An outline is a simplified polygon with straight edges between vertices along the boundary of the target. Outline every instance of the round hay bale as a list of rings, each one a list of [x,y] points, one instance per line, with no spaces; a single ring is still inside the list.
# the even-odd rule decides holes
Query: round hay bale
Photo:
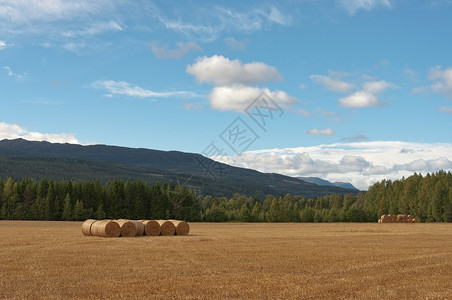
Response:
[[[128,220],[120,219],[121,220],[117,220],[113,221],[116,222],[120,227],[120,236],[123,237],[132,237],[136,236],[137,232],[137,229],[135,223]]]
[[[161,230],[159,222],[158,222],[154,220],[143,220],[142,222],[144,225],[144,231],[146,236],[156,236],[160,235],[160,232]]]
[[[91,236],[99,236],[98,233],[97,229],[98,227],[99,222],[100,222],[102,221],[98,220],[96,221],[92,224],[90,228],[90,232]]]
[[[175,229],[176,231],[175,225],[171,222],[167,220],[155,220],[159,223],[160,227],[160,235],[165,236],[175,235]]]
[[[103,220],[98,222],[94,223],[95,226],[94,231],[98,237],[119,237],[121,233],[121,229],[118,223],[114,221],[110,220]]]
[[[98,220],[92,219],[87,219],[82,225],[82,233],[86,236],[91,236],[91,228],[92,224],[96,222]]]
[[[175,232],[176,235],[188,235],[189,233],[189,224],[185,221],[174,220],[170,220],[168,221],[172,222],[176,229]]]
[[[137,221],[131,221],[135,224],[136,228],[136,236],[143,236],[144,234],[145,226],[141,221],[141,220]]]

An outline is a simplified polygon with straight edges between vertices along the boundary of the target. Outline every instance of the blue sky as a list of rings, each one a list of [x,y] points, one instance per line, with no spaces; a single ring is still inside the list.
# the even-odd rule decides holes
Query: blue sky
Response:
[[[317,176],[331,180],[349,181],[361,188],[385,178],[395,179],[417,172],[425,173],[441,169],[452,170],[452,40],[449,32],[452,27],[452,1],[358,0],[308,1],[120,1],[0,0],[0,139],[21,137],[26,139],[87,144],[95,143],[201,153],[232,164],[295,176]],[[233,140],[232,131],[246,129],[249,135]],[[223,151],[218,153],[208,152],[211,144]],[[268,116],[255,115],[259,106]]]

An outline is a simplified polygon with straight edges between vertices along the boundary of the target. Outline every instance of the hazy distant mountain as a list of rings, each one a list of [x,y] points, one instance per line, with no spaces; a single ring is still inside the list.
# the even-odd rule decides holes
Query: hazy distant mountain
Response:
[[[295,177],[297,178],[305,181],[311,183],[323,186],[334,186],[348,189],[352,189],[357,190],[351,183],[345,182],[332,182],[316,177]]]
[[[232,196],[235,192],[250,196],[259,196],[261,200],[268,194],[279,195],[288,193],[311,198],[336,193],[357,193],[357,189],[352,189],[329,185],[319,185],[283,175],[271,173],[263,173],[249,169],[234,167],[214,161],[199,154],[186,153],[177,151],[163,151],[139,148],[131,148],[101,145],[86,146],[70,144],[60,144],[45,142],[32,142],[21,139],[0,141],[0,177],[33,178],[38,179],[45,178],[54,179],[91,180],[98,179],[103,183],[114,179],[133,180],[140,179],[148,182],[163,181],[184,184],[192,187],[204,195],[221,196]]]

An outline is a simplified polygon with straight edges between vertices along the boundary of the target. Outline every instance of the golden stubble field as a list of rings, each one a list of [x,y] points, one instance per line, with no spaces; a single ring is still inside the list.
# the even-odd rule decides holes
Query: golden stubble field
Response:
[[[81,234],[81,222],[0,221],[0,299],[69,299],[73,298],[148,299],[391,299],[452,299],[452,224],[235,224],[191,223],[190,236],[119,238],[86,237]]]

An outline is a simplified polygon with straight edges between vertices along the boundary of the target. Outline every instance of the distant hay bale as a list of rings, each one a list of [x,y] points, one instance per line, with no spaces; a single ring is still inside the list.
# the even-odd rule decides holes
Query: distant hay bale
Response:
[[[155,220],[159,223],[160,227],[160,235],[167,236],[174,235],[176,230],[175,225],[171,222],[167,220]]]
[[[136,236],[142,236],[144,235],[145,225],[143,224],[141,220],[137,221],[131,221],[135,224],[136,228]]]
[[[175,234],[178,235],[188,235],[189,231],[189,224],[185,221],[174,220],[170,220],[168,221],[172,222],[175,227]]]
[[[137,232],[137,229],[135,223],[128,220],[122,219],[118,220],[113,221],[116,222],[120,227],[120,235],[123,237],[132,237],[136,236]]]
[[[140,221],[144,224],[144,231],[146,236],[156,236],[160,235],[161,228],[159,222],[158,222],[154,220],[144,220]]]
[[[86,236],[91,236],[91,226],[98,220],[92,219],[87,219],[82,225],[82,233]]]
[[[94,228],[93,233],[98,236],[101,237],[119,237],[121,233],[121,229],[118,223],[114,221],[110,220],[101,220],[103,221],[96,222],[93,224]]]

